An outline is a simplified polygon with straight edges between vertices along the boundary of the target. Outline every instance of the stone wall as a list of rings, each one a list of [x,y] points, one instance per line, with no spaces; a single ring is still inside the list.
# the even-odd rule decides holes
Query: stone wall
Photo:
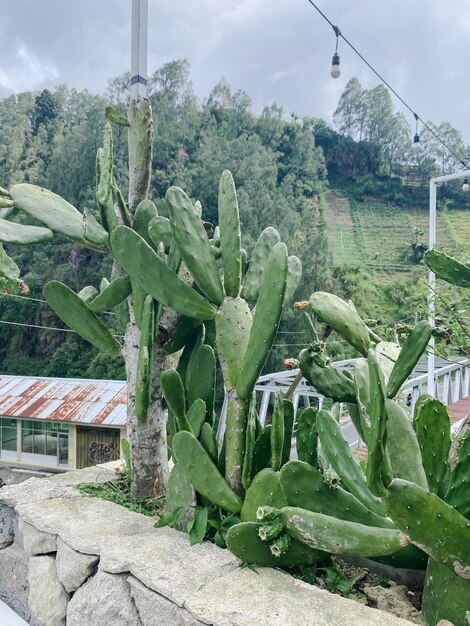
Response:
[[[229,552],[208,543],[190,547],[187,536],[170,528],[154,529],[154,520],[103,500],[81,496],[73,486],[78,483],[111,480],[114,471],[105,465],[44,479],[33,478],[21,484],[0,489],[0,548],[0,598],[33,626],[191,626],[199,624],[211,624],[219,626],[294,626],[314,624],[318,626],[409,626],[409,622],[303,583],[280,571],[262,568],[255,571],[240,567],[241,563]]]

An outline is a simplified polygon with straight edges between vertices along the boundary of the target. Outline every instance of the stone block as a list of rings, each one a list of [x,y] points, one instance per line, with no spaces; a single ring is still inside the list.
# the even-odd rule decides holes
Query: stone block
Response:
[[[28,595],[29,591],[28,578],[28,567],[29,559],[25,552],[17,545],[14,544],[0,552],[0,599],[4,602],[26,621],[30,621],[30,611],[28,605]]]
[[[147,586],[182,607],[187,597],[209,581],[236,569],[240,562],[227,550],[223,550],[207,542],[190,547],[188,536],[173,529],[166,527],[150,531],[144,537],[137,535],[126,537],[112,538],[102,541],[100,567],[104,570],[111,573],[129,572]]]
[[[5,548],[12,544],[14,540],[17,521],[17,515],[13,508],[9,506],[0,503],[0,550]]]
[[[155,522],[152,518],[135,513],[121,506],[98,498],[82,497],[78,498],[57,498],[18,506],[17,510],[23,521],[46,533],[57,535],[74,550],[89,555],[99,555],[101,542],[104,538],[116,535],[120,537],[133,534],[142,534],[151,530]]]
[[[68,593],[76,591],[93,573],[95,567],[99,560],[97,556],[85,554],[76,551],[69,547],[59,536],[57,540],[56,566],[58,579],[64,587]]]
[[[64,626],[69,596],[57,578],[55,559],[50,556],[34,556],[29,559],[29,572],[28,576],[29,590],[29,595],[28,602],[32,617],[40,624],[44,626]]]
[[[69,603],[67,614],[67,626],[141,626],[141,621],[135,605],[132,599],[129,586],[126,580],[126,576],[109,574],[99,569],[97,574],[91,578],[81,587],[77,590]]]
[[[20,518],[18,527],[21,534],[24,551],[29,557],[56,552],[56,536],[36,529],[35,527],[27,523],[21,518]]]
[[[143,626],[197,626],[203,623],[195,618],[183,608],[179,607],[159,594],[145,586],[140,581],[130,575],[127,579],[130,586],[131,594],[137,608]]]
[[[293,626],[312,624],[319,626],[337,626],[345,624],[352,626],[409,626],[409,622],[389,614],[366,607],[353,600],[349,600],[293,578],[286,574],[276,570],[265,568],[256,568],[257,572],[240,568],[223,576],[219,576],[201,587],[186,599],[185,608],[197,619],[206,624],[216,624],[220,626]]]

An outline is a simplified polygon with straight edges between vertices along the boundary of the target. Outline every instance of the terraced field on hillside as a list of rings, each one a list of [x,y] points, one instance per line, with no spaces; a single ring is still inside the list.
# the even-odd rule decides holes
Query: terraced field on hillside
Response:
[[[410,259],[410,244],[416,227],[424,231],[423,241],[426,242],[428,237],[428,211],[416,208],[411,209],[392,206],[378,200],[370,199],[360,203],[350,200],[333,191],[326,193],[329,247],[334,265],[362,265],[378,271],[406,271],[413,266]],[[437,226],[437,244],[456,251],[466,250],[470,252],[470,211],[455,211],[438,213]]]

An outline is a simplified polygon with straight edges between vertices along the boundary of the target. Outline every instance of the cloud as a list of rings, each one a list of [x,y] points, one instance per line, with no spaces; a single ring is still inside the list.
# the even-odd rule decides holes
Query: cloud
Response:
[[[59,74],[58,68],[36,56],[23,44],[16,45],[15,55],[12,60],[7,63],[0,64],[0,89],[14,93],[34,89],[42,84],[54,81],[58,78]]]

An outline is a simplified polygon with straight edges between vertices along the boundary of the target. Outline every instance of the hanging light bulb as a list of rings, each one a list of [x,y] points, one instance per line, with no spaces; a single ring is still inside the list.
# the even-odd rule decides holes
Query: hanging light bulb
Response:
[[[421,146],[420,145],[420,140],[418,132],[418,116],[415,112],[414,115],[416,122],[415,134],[413,140],[412,148],[415,152],[419,150]]]
[[[330,74],[333,79],[338,79],[341,73],[340,66],[340,59],[339,55],[336,51],[333,56],[331,69]]]
[[[336,45],[334,54],[332,60],[332,65],[331,69],[330,74],[333,79],[337,79],[341,75],[340,64],[340,57],[337,51],[338,47],[338,39],[340,34],[339,27],[333,26],[334,31],[336,36]]]
[[[470,190],[469,179],[466,177],[464,180],[462,187],[462,191],[467,192]]]

